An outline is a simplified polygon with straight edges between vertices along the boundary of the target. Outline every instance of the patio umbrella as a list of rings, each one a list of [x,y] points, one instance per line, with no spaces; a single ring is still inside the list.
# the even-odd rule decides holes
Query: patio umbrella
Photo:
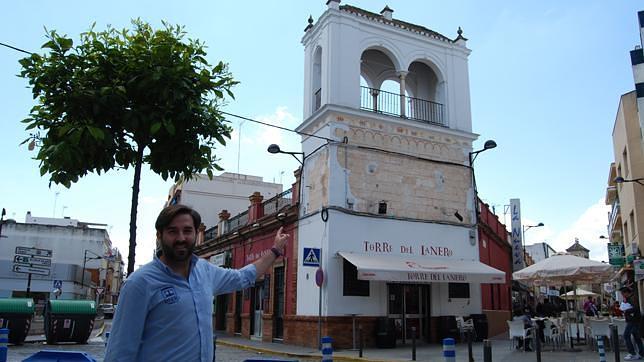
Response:
[[[555,254],[528,267],[513,273],[513,279],[523,281],[535,285],[557,284],[564,285],[568,283],[572,283],[573,288],[573,298],[577,299],[577,283],[599,283],[610,280],[614,272],[611,265],[588,259],[566,254]],[[577,321],[577,307],[575,303],[575,321]],[[579,339],[579,327],[577,323],[577,335]],[[571,349],[573,348],[572,333],[571,333]]]
[[[577,299],[584,299],[588,297],[589,296],[598,296],[598,294],[590,291],[584,290],[586,289],[577,288],[576,290],[567,292],[567,293],[560,295],[560,298],[568,300]]]

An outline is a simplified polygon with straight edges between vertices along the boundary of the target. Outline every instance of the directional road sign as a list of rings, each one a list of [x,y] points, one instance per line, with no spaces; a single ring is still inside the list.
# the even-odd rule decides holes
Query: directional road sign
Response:
[[[14,263],[19,264],[24,264],[28,266],[37,266],[50,267],[51,265],[51,259],[47,258],[37,257],[33,256],[15,255],[14,258]]]
[[[16,247],[15,252],[15,254],[19,254],[31,256],[48,257],[52,257],[52,250],[35,248],[31,247]]]
[[[26,266],[22,265],[14,264],[13,267],[13,271],[19,273],[28,273],[42,275],[48,276],[51,270],[47,269],[43,269],[35,267]]]

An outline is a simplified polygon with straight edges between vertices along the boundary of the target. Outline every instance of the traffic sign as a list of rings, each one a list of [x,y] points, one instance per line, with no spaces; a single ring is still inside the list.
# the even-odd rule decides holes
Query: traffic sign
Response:
[[[320,265],[320,249],[318,248],[306,248],[305,246],[303,254],[304,257],[303,260],[303,265],[306,266],[314,266],[319,267]]]
[[[15,254],[19,254],[31,256],[50,257],[52,257],[52,250],[35,248],[31,247],[16,247],[15,252]]]
[[[320,287],[323,285],[324,281],[324,274],[322,269],[320,268],[319,267],[316,271],[315,277],[316,283],[317,286]]]
[[[101,287],[97,287],[96,289],[96,293],[98,294],[102,294],[104,290],[105,289]]]
[[[61,280],[54,280],[53,283],[53,288],[56,289],[62,289],[62,287],[63,281]]]
[[[22,265],[14,264],[13,267],[13,271],[19,273],[28,273],[42,275],[48,276],[50,272],[50,270],[48,269],[44,269],[33,267]]]
[[[14,258],[14,263],[19,264],[25,264],[29,266],[37,266],[50,267],[51,265],[51,259],[47,258],[37,257],[33,256],[15,255]]]

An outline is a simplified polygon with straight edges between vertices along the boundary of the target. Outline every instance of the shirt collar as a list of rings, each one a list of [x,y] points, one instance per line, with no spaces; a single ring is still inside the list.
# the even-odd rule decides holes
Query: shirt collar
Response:
[[[167,274],[173,276],[180,276],[176,273],[168,266],[155,254],[153,258],[153,261],[156,267],[162,270]],[[194,254],[191,255],[189,274],[192,274],[195,266],[199,258]]]

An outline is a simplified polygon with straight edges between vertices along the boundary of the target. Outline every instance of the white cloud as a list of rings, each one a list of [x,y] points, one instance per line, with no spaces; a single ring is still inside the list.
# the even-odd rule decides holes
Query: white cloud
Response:
[[[607,261],[607,240],[598,238],[602,235],[606,235],[607,215],[610,210],[610,206],[604,204],[604,200],[600,199],[596,203],[592,205],[568,228],[558,232],[547,226],[530,229],[526,234],[526,244],[545,241],[557,251],[563,252],[574,243],[576,237],[579,239],[581,245],[590,250],[590,258],[596,260],[603,261]],[[524,225],[533,225],[537,223],[532,220],[524,219],[523,221]]]

